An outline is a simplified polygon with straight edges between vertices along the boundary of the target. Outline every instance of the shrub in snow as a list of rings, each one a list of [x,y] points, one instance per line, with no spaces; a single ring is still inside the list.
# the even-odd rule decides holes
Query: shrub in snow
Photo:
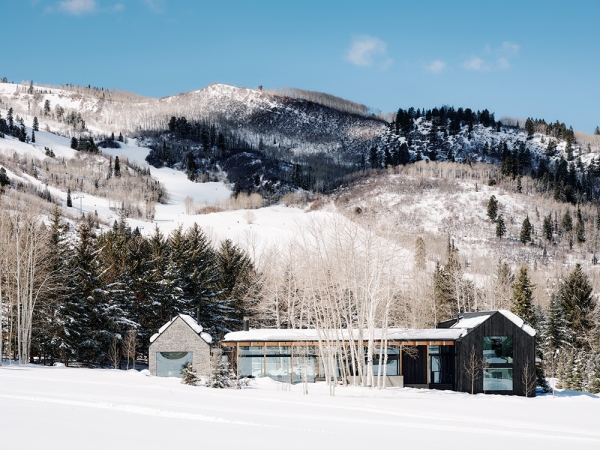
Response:
[[[222,388],[235,388],[240,389],[247,384],[242,380],[238,380],[236,375],[229,365],[227,358],[223,356],[221,350],[215,350],[211,358],[211,369],[207,383],[207,387],[224,389]]]
[[[195,386],[199,384],[200,380],[192,366],[192,364],[188,362],[183,366],[182,371],[182,378],[181,383],[184,384]]]

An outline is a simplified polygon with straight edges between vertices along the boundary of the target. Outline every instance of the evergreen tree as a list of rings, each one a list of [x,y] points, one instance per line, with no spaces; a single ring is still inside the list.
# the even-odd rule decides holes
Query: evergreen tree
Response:
[[[552,241],[553,237],[553,228],[551,215],[549,214],[550,215],[544,217],[542,228],[542,232],[545,239],[549,241]]]
[[[51,104],[49,99],[46,99],[44,103],[44,106],[43,111],[45,116],[46,116],[50,115],[51,109]]]
[[[593,289],[588,278],[582,271],[581,265],[576,264],[575,268],[571,274],[562,283],[557,294],[563,308],[566,320],[569,325],[572,343],[578,347],[586,347],[590,344],[587,339],[589,333],[594,326],[594,311],[596,302],[592,294]]]
[[[262,282],[251,260],[244,251],[234,245],[231,240],[227,239],[221,243],[216,255],[216,260],[221,277],[218,288],[220,292],[218,298],[227,301],[228,305],[232,310],[228,315],[228,327],[241,329],[244,317],[249,317],[255,315],[255,309],[257,305],[258,295]]]
[[[489,198],[487,209],[487,214],[490,219],[490,220],[495,221],[497,217],[498,205],[497,198],[493,195]]]
[[[76,137],[72,137],[71,139],[71,143],[70,147],[75,150],[78,150],[78,141]]]
[[[68,188],[67,196],[67,200],[66,203],[67,207],[72,207],[72,203],[71,192],[70,188]]]
[[[564,215],[561,223],[564,231],[567,233],[571,232],[573,229],[573,224],[572,217],[569,211],[570,210],[567,210]]]
[[[575,235],[578,243],[582,243],[586,241],[585,234],[585,228],[584,223],[582,217],[581,211],[578,207],[577,212],[577,222],[575,228]]]
[[[116,177],[120,177],[121,175],[120,164],[119,157],[117,156],[115,157],[114,166],[114,176]]]
[[[533,326],[535,325],[535,313],[532,301],[534,284],[533,286],[529,280],[526,267],[522,266],[517,277],[513,290],[513,300],[511,308],[511,311],[523,319],[527,323]]]
[[[600,135],[600,127],[598,126],[597,125],[594,131],[594,135]]]
[[[31,142],[34,143],[36,142],[35,137],[35,132],[36,131],[32,130],[31,137]]]
[[[527,132],[527,138],[529,139],[533,138],[534,133],[535,129],[534,123],[532,119],[530,118],[528,118],[525,123],[525,128]]]
[[[10,184],[10,180],[8,176],[7,175],[6,169],[4,167],[0,167],[0,189]]]
[[[37,117],[34,117],[33,121],[32,130],[35,131],[39,131],[39,122]]]
[[[497,217],[496,226],[496,237],[501,238],[505,235],[506,231],[505,220],[504,222],[503,215],[501,214]]]
[[[187,362],[183,367],[181,373],[182,374],[181,383],[187,385],[196,386],[200,383],[200,379],[198,376],[191,363]]]
[[[123,136],[121,132],[119,134],[118,141],[120,142],[124,142]]]
[[[376,147],[372,147],[370,151],[369,160],[370,167],[374,169],[378,169],[381,167],[379,155],[378,151]]]
[[[215,349],[211,357],[211,365],[209,375],[207,382],[207,387],[223,389],[224,388],[241,387],[237,381],[235,374],[230,368],[226,357],[223,357],[221,349]]]
[[[520,235],[520,241],[524,244],[525,244],[532,241],[532,237],[531,236],[533,229],[528,217],[527,215],[522,224]]]

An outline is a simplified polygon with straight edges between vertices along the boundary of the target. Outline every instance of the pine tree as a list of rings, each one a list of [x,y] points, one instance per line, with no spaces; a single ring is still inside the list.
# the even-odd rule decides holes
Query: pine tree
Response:
[[[71,142],[71,143],[70,147],[75,150],[78,150],[78,141],[76,137],[72,137]]]
[[[121,132],[119,134],[118,141],[120,142],[124,142],[123,136]]]
[[[504,223],[503,215],[502,214],[497,217],[496,226],[496,237],[501,238],[505,235],[506,231],[505,221]]]
[[[218,298],[227,302],[232,311],[228,315],[228,327],[241,329],[244,317],[254,316],[262,282],[251,260],[245,252],[233,244],[231,240],[227,239],[221,243],[216,255],[216,260],[221,277],[218,286],[220,292]]]
[[[214,388],[225,389],[223,388],[241,387],[237,381],[234,373],[230,368],[226,356],[224,358],[220,349],[214,349],[211,358],[211,366],[209,376],[207,382],[207,387]]]
[[[67,200],[66,203],[67,207],[72,207],[72,203],[71,192],[70,188],[68,188],[67,196]]]
[[[532,238],[531,235],[533,230],[531,229],[533,228],[529,220],[528,216],[527,215],[522,224],[520,235],[520,241],[524,244],[528,243],[526,242],[531,242]]]
[[[556,295],[552,295],[550,301],[546,318],[545,326],[542,331],[544,342],[544,347],[549,350],[553,351],[562,348],[568,341],[568,323],[565,318],[564,310],[560,298]]]
[[[490,220],[495,221],[497,217],[498,205],[498,203],[495,196],[493,195],[489,198],[487,209],[487,214],[490,219]]]
[[[544,238],[550,242],[553,238],[553,228],[551,215],[549,214],[549,215],[544,217],[542,228],[542,231]]]
[[[34,143],[36,142],[35,137],[35,132],[36,131],[32,130],[31,137],[31,142]]]
[[[570,210],[567,210],[564,215],[561,223],[564,230],[567,234],[573,230],[573,224],[572,217],[569,211]]]
[[[35,131],[39,131],[39,122],[37,117],[34,117],[33,121],[32,130]]]
[[[115,157],[114,166],[114,176],[118,178],[119,177],[121,176],[120,165],[119,157],[117,156]]]
[[[528,277],[526,266],[522,266],[517,277],[513,290],[513,300],[511,308],[511,312],[512,312],[520,317],[527,323],[531,325],[535,325],[535,312],[532,301],[534,285],[532,285]]]
[[[577,222],[575,228],[575,235],[578,243],[582,243],[586,241],[585,232],[585,228],[584,223],[582,217],[581,211],[578,207],[577,212]]]
[[[199,378],[191,363],[187,362],[183,367],[181,372],[182,376],[181,383],[186,385],[197,386],[200,382]]]
[[[561,285],[557,295],[561,302],[565,314],[565,318],[568,324],[572,342],[576,347],[586,347],[590,344],[587,340],[588,334],[594,326],[594,317],[593,313],[596,305],[596,302],[592,294],[593,289],[588,278],[582,271],[581,265],[577,264],[573,271]]]
[[[597,125],[594,131],[594,135],[600,135],[600,127],[598,126]]]

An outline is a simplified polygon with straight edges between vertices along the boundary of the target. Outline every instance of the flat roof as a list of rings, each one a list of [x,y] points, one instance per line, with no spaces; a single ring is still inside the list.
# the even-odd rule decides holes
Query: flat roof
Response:
[[[252,329],[254,330],[232,332],[226,334],[222,342],[281,342],[314,341],[331,339],[350,340],[350,330],[327,330],[305,329]],[[387,335],[386,337],[388,341],[424,341],[455,340],[463,336],[467,333],[467,329],[410,329],[392,328],[387,330]],[[374,335],[374,340],[378,341],[382,340],[384,334],[382,329],[376,329]],[[352,336],[352,340],[357,340],[359,335],[358,330],[351,330]],[[365,341],[369,339],[368,332],[362,336]]]

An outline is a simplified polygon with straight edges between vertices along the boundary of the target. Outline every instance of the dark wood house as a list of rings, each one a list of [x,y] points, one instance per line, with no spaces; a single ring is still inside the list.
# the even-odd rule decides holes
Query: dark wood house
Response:
[[[463,313],[452,319],[438,324],[438,328],[413,330],[402,329],[376,330],[374,346],[379,354],[385,353],[386,357],[380,361],[377,354],[374,358],[374,373],[380,373],[386,377],[386,385],[451,390],[465,392],[503,394],[527,396],[535,395],[535,331],[515,315],[506,310],[475,313]],[[328,331],[309,329],[284,330],[280,329],[255,329],[230,333],[225,336],[222,344],[230,357],[239,377],[269,377],[282,382],[300,382],[303,377],[312,382],[324,379],[325,375],[323,367],[321,351]],[[356,330],[334,330],[338,346],[348,345],[351,341],[358,346],[367,346],[366,342],[358,340]],[[349,380],[353,375],[341,352],[338,358],[338,373]]]

